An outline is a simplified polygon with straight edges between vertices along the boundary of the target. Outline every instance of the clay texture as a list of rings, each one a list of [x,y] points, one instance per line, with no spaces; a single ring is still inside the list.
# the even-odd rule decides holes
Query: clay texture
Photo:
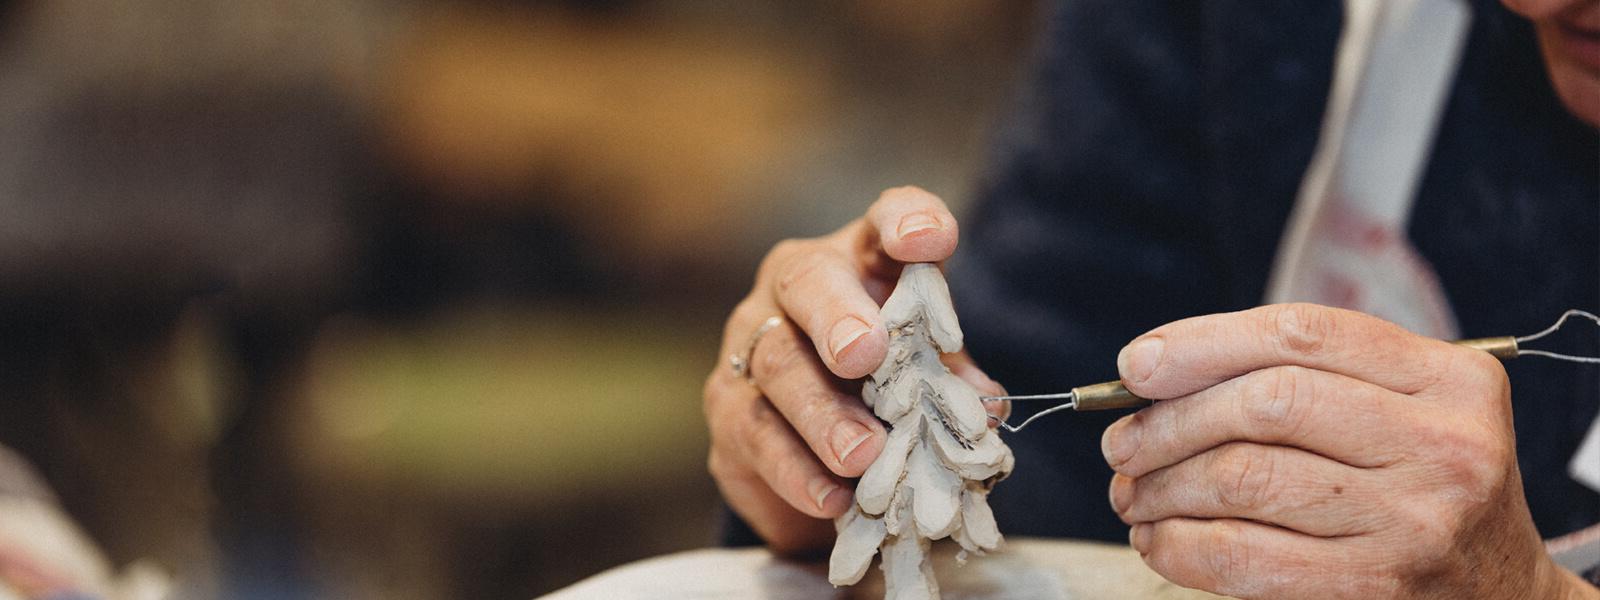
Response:
[[[829,581],[835,585],[851,585],[862,579],[874,556],[881,551],[887,598],[894,600],[939,598],[939,589],[929,559],[930,541],[950,537],[962,547],[961,557],[998,549],[1003,542],[986,498],[993,485],[1012,471],[1013,455],[989,424],[977,391],[942,365],[939,354],[960,351],[962,336],[944,278],[935,264],[908,264],[882,310],[891,336],[887,358],[863,386],[863,400],[891,430],[884,451],[858,481],[855,507],[835,521],[838,535],[829,564]]]

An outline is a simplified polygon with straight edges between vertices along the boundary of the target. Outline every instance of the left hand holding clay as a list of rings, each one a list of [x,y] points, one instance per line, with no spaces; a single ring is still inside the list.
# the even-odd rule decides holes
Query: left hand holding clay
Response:
[[[1525,502],[1515,452],[1509,387],[1503,367],[1487,353],[1412,334],[1397,326],[1360,313],[1298,303],[1188,319],[1162,326],[1132,341],[1117,357],[1122,380],[1133,393],[1161,401],[1110,426],[1102,439],[1106,459],[1116,472],[1109,489],[1114,509],[1132,527],[1131,542],[1151,568],[1177,584],[1244,598],[1545,598],[1594,592],[1558,569],[1546,554]]]

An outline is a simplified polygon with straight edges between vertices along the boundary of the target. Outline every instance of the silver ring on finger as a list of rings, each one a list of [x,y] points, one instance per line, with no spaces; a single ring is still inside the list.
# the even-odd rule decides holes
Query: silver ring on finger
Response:
[[[768,332],[784,322],[784,317],[776,315],[767,319],[755,330],[750,339],[743,354],[734,353],[728,357],[729,365],[735,375],[753,383],[753,374],[752,361],[755,350],[761,338]]]

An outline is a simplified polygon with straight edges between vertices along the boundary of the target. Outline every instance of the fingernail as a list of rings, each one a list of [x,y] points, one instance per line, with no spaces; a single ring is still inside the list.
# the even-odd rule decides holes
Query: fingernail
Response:
[[[938,220],[929,215],[921,213],[915,213],[903,217],[897,230],[898,237],[904,238],[921,231],[932,229],[941,229],[942,225]]]
[[[829,344],[829,349],[836,362],[842,360],[841,354],[852,344],[870,332],[872,328],[858,317],[848,316],[837,322],[830,331]]]
[[[1133,498],[1133,479],[1125,476],[1115,475],[1112,479],[1109,489],[1110,502],[1115,512],[1120,514],[1126,512]]]
[[[1117,421],[1107,428],[1102,437],[1102,452],[1108,464],[1114,468],[1126,463],[1138,450],[1141,434],[1140,427],[1132,422],[1133,417],[1130,415]]]
[[[1118,354],[1117,361],[1119,372],[1126,381],[1137,382],[1142,382],[1148,379],[1152,375],[1160,361],[1164,347],[1164,341],[1160,338],[1147,338],[1137,340],[1123,348]]]
[[[831,433],[830,442],[840,466],[844,465],[852,453],[871,436],[871,430],[857,422],[848,420],[837,425]]]
[[[808,487],[809,491],[819,510],[825,510],[826,502],[829,496],[841,488],[830,479],[820,477],[813,480]]]
[[[1130,530],[1129,541],[1131,546],[1141,555],[1147,554],[1150,541],[1152,524],[1146,523],[1141,523],[1133,526]]]

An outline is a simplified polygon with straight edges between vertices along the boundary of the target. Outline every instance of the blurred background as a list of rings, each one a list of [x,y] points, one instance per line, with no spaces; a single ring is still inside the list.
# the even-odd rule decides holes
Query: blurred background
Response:
[[[1036,11],[1032,1],[932,0],[593,0],[0,0],[0,442],[33,462],[65,507],[116,566],[143,559],[175,575],[183,598],[529,598],[630,560],[712,544],[717,498],[707,472],[699,387],[717,357],[722,317],[743,294],[764,250],[780,238],[823,234],[860,214],[882,188],[916,182],[959,206],[983,165],[987,134],[1024,69]]]

